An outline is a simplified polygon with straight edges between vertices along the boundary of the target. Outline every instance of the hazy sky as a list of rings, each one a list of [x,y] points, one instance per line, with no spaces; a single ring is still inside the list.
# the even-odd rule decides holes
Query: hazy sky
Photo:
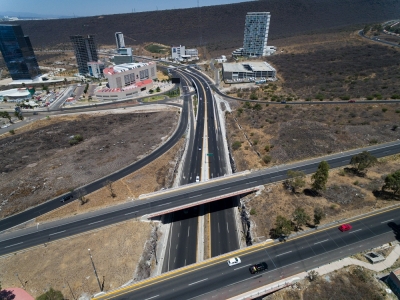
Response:
[[[182,8],[197,7],[197,0],[115,0],[117,1],[109,0],[0,0],[0,11],[29,12],[37,14],[49,15],[78,16],[86,16],[106,14],[112,14],[136,12],[159,10],[174,9]],[[199,5],[204,6],[224,4],[244,2],[251,0],[199,0]]]

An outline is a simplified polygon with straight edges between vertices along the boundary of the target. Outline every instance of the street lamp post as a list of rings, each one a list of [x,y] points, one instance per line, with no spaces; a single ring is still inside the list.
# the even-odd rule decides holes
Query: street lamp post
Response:
[[[102,290],[102,289],[98,276],[94,263],[92,257],[90,250],[89,248],[88,250],[91,261],[94,271],[94,273],[97,279],[100,290],[101,292]]]

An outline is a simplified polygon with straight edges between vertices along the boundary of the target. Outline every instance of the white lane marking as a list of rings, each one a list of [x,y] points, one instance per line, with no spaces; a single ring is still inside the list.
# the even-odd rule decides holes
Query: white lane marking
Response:
[[[231,188],[224,188],[219,190],[220,191],[226,190]]]
[[[322,243],[327,241],[330,239],[328,239],[318,242],[314,243],[314,245]]]
[[[254,181],[250,182],[245,183],[247,184],[250,184],[255,183],[258,181]]]
[[[127,213],[124,215],[129,215],[137,212],[139,211],[135,211],[133,212]]]
[[[24,242],[19,242],[21,243],[18,243],[4,247],[5,248],[7,248],[18,245],[23,243]]]
[[[358,231],[361,231],[363,229],[359,229],[357,230],[348,232],[350,233],[354,233]]]
[[[390,222],[388,221],[393,221],[395,219],[391,219],[381,222],[382,224],[385,223]]]
[[[65,232],[67,230],[64,230],[62,231],[50,234],[49,235],[49,236],[54,235]]]
[[[147,298],[143,300],[148,300],[158,297],[160,295],[158,295],[148,298]]]
[[[90,225],[98,223],[102,222],[105,220],[102,220],[94,222],[87,224]]]
[[[188,283],[189,286],[192,285],[199,283],[203,281],[208,280],[208,278],[205,279],[201,280],[200,280],[196,282],[189,284]]]
[[[170,202],[166,203],[157,205],[158,206],[162,206],[170,204],[172,202]]]
[[[202,195],[203,194],[198,194],[200,195],[197,195],[189,197],[190,198],[198,197]]]
[[[236,270],[241,269],[246,267],[251,266],[250,263],[249,265],[245,265],[241,267],[236,268],[233,270]]]
[[[289,251],[278,255],[276,255],[276,257],[287,254],[292,252],[293,251]]]

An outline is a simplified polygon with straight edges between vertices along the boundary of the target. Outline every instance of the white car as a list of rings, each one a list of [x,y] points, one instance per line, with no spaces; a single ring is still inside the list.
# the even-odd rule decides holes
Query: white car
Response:
[[[196,176],[196,182],[200,182],[200,180],[199,176]]]
[[[233,266],[241,263],[241,261],[239,257],[236,257],[229,259],[227,262],[229,266]]]

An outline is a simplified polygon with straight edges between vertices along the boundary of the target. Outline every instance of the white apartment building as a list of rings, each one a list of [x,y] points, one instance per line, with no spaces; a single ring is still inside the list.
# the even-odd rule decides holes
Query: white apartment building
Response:
[[[244,36],[243,51],[243,55],[248,56],[264,56],[269,55],[267,44],[270,21],[270,12],[248,12],[246,16],[245,25]]]
[[[198,56],[198,50],[194,48],[190,49],[186,49],[185,46],[179,45],[181,46],[172,46],[171,49],[171,56],[173,60],[180,60],[180,61],[184,59],[197,58]]]

